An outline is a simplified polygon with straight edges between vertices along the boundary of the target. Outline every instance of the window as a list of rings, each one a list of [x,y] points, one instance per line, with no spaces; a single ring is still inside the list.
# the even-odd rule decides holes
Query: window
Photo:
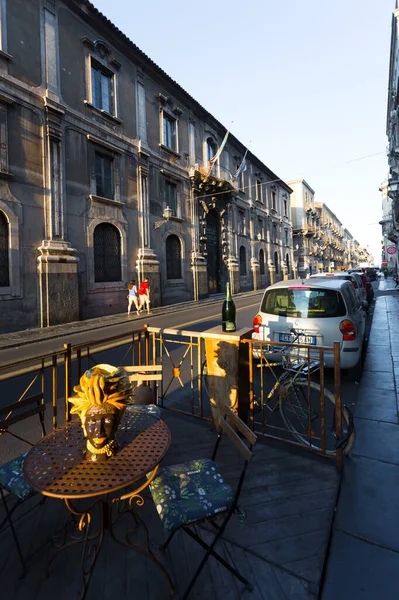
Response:
[[[217,148],[215,143],[212,138],[208,138],[206,142],[207,162],[209,162],[215,155],[217,151]]]
[[[138,82],[137,87],[137,101],[138,123],[138,136],[141,141],[147,142],[147,133],[146,110],[146,105],[145,88],[142,82]]]
[[[261,202],[263,202],[262,189],[262,183],[260,180],[256,180],[256,201]]]
[[[258,219],[258,229],[257,233],[260,234],[260,239],[264,239],[264,231],[263,220],[259,218]]]
[[[341,293],[332,290],[318,289],[317,288],[307,289],[303,288],[293,289],[286,287],[284,288],[278,288],[266,292],[262,301],[261,312],[284,317],[285,316],[300,318],[316,318],[343,317],[346,313],[346,308]]]
[[[181,243],[179,238],[175,235],[170,235],[166,240],[166,271],[168,280],[173,279],[182,279],[181,258]]]
[[[272,228],[272,241],[273,243],[277,243],[277,226],[274,222]]]
[[[274,262],[276,275],[280,274],[279,273],[279,266],[278,255],[277,250],[274,254]]]
[[[272,210],[276,210],[276,193],[277,192],[273,191],[271,193],[271,208]]]
[[[94,106],[111,114],[114,114],[114,75],[96,62],[92,60],[91,67],[91,102]]]
[[[108,282],[121,281],[121,238],[120,233],[116,227],[108,223],[101,223],[94,229],[94,268],[95,282]]]
[[[172,214],[177,217],[177,186],[169,181],[165,181],[165,201],[166,207],[172,208]]]
[[[113,158],[107,155],[96,152],[95,155],[95,169],[96,191],[96,195],[105,198],[114,199]]]
[[[4,213],[0,210],[0,287],[7,287],[10,285],[9,262],[9,228],[8,221]]]
[[[177,127],[176,120],[168,115],[163,111],[163,145],[172,150],[177,152],[177,146],[176,133]]]
[[[288,246],[289,244],[289,233],[287,229],[283,230],[285,231],[285,245]]]
[[[247,269],[246,254],[246,250],[244,246],[240,246],[240,265],[239,263],[240,270],[240,276],[246,276],[247,274]]]
[[[195,156],[196,158],[195,149],[195,127],[194,123],[190,122],[188,127],[189,143],[189,162],[191,165],[195,164]]]
[[[225,151],[224,154],[224,162],[226,174],[225,172],[225,177],[228,181],[231,177],[230,168],[230,157],[228,151]]]
[[[290,259],[288,253],[286,256],[286,263],[288,278],[290,275]]]
[[[287,199],[284,199],[284,216],[287,217],[288,217],[288,203]]]
[[[259,254],[260,276],[265,274],[265,266],[264,253],[263,249],[260,249]]]

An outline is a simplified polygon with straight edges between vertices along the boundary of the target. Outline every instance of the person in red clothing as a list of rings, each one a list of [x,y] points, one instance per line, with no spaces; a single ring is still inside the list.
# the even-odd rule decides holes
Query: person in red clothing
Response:
[[[145,307],[147,308],[147,312],[149,315],[150,311],[150,287],[148,282],[148,278],[146,278],[140,283],[139,290],[140,310],[141,310]]]

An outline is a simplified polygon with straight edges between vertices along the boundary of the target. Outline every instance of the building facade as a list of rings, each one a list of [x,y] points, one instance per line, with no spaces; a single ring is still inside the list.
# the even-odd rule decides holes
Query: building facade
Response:
[[[325,203],[315,201],[315,192],[303,178],[287,182],[293,191],[291,195],[291,210],[293,235],[294,258],[298,277],[303,277],[320,272],[343,270],[359,266],[361,259],[366,262],[365,257],[366,249],[360,250],[359,244],[333,212]]]
[[[86,0],[0,0],[0,241],[0,270],[1,332],[49,325],[125,311],[128,280],[149,278],[153,306],[203,298],[223,291],[228,280],[234,292],[262,288],[273,282],[293,275],[293,248],[290,199],[291,188],[230,134],[215,118],[131,42]]]
[[[399,38],[399,29],[398,25],[399,13],[399,2],[396,0],[395,7],[392,17],[388,93],[387,109],[386,132],[388,140],[387,152],[389,171],[388,177],[381,186],[383,215],[381,223],[382,229],[382,254],[381,263],[384,268],[393,268],[393,262],[396,258],[395,255],[387,253],[388,247],[394,247],[396,256],[398,252],[399,224]]]

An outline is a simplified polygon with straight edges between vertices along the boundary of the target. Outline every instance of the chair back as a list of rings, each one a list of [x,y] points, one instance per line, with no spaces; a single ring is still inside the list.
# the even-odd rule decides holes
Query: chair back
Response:
[[[139,383],[151,381],[162,381],[162,365],[139,365],[135,366],[123,366],[123,369],[127,372],[130,383],[131,382]]]
[[[38,415],[43,436],[46,435],[44,416],[45,406],[43,393],[40,393],[24,398],[15,403],[0,407],[0,436],[6,433],[32,446],[35,445],[18,432],[18,434],[10,430],[10,427],[26,419],[35,415]]]
[[[247,463],[252,459],[253,449],[257,439],[256,435],[251,431],[230,407],[226,405],[220,405],[220,414],[219,425],[221,429],[221,432],[225,433],[237,448],[245,459]],[[247,445],[243,440],[243,437],[247,441]],[[241,437],[237,435],[241,433]]]

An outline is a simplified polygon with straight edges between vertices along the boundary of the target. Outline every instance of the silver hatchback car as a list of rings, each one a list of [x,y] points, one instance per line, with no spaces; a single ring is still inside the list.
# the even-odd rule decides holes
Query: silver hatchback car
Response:
[[[360,368],[364,341],[367,303],[363,303],[351,282],[333,277],[323,277],[314,279],[281,281],[267,288],[262,299],[259,310],[253,321],[254,331],[251,338],[259,340],[291,343],[292,339],[291,329],[301,332],[306,336],[301,338],[301,343],[318,346],[333,346],[334,341],[340,341],[340,354],[341,368],[345,369]],[[325,354],[325,367],[332,367],[334,363],[333,354],[329,352]]]

